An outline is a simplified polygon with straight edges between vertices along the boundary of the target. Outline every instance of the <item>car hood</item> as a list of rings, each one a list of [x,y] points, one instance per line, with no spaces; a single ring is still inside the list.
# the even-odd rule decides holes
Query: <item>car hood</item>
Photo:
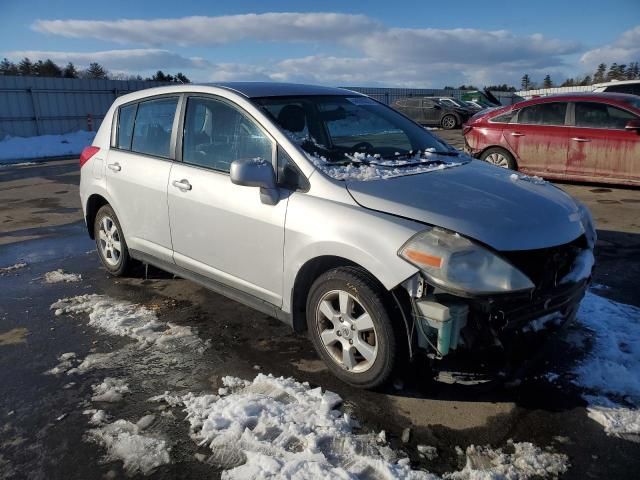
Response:
[[[546,248],[570,242],[584,233],[577,204],[571,197],[555,186],[477,160],[473,160],[461,166],[419,174],[371,181],[346,181],[347,189],[357,203],[366,208],[407,218],[454,231],[483,243],[497,250],[506,251]]]

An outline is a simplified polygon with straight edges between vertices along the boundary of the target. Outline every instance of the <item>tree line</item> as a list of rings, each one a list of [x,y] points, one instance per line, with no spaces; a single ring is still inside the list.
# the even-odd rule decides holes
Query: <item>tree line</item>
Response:
[[[607,69],[607,64],[603,63],[599,64],[595,72],[591,75],[587,74],[573,78],[568,78],[558,85],[556,85],[548,74],[543,79],[542,85],[539,85],[531,80],[528,74],[524,75],[521,80],[521,86],[522,90],[529,90],[539,88],[551,88],[557,86],[563,87],[568,86],[585,86],[617,80],[640,80],[640,62],[632,62],[628,64],[619,64],[614,62]]]
[[[23,76],[30,76],[62,78],[104,79],[121,80],[139,80],[180,83],[190,83],[190,81],[181,71],[174,75],[166,74],[159,69],[152,77],[143,78],[139,75],[113,74],[109,73],[103,66],[96,62],[91,62],[86,69],[79,69],[70,61],[64,68],[58,65],[50,59],[33,61],[25,57],[20,62],[15,63],[5,58],[0,62],[0,75]]]

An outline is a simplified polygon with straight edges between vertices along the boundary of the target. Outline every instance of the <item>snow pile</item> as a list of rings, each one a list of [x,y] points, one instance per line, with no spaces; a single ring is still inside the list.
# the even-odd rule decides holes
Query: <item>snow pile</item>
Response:
[[[578,321],[591,331],[593,336],[593,348],[585,360],[575,368],[575,383],[586,389],[588,393],[584,397],[589,404],[588,411],[590,417],[603,425],[608,433],[624,436],[640,435],[640,308],[615,302],[588,292],[582,302],[578,315]]]
[[[536,176],[531,176],[520,173],[514,173],[510,175],[511,181],[515,182],[520,181],[524,181],[535,184],[540,185],[548,183],[543,178]]]
[[[506,453],[501,449],[492,449],[488,447],[469,446],[466,450],[466,465],[462,471],[445,474],[443,478],[452,480],[513,479],[542,478],[550,476],[557,477],[568,470],[568,459],[567,455],[547,452],[528,442],[516,443],[509,441],[508,446],[512,453]]]
[[[0,163],[10,163],[14,160],[55,157],[74,155],[79,155],[85,147],[91,145],[95,136],[95,132],[78,131],[72,133],[57,135],[46,135],[31,137],[13,137],[7,136],[0,141]]]
[[[429,152],[419,152],[408,160],[386,161],[380,160],[376,157],[365,156],[367,161],[371,159],[370,163],[351,163],[344,165],[337,164],[327,161],[325,157],[314,155],[304,152],[309,160],[319,169],[329,176],[337,180],[353,180],[365,181],[394,178],[400,176],[417,174],[446,169],[462,165],[467,162],[452,162],[444,159],[442,163],[433,163],[434,160],[438,160],[436,155]],[[411,166],[402,167],[410,163]]]
[[[187,347],[201,353],[208,348],[210,342],[203,342],[193,331],[190,327],[171,324],[164,324],[158,321],[155,312],[145,307],[128,302],[113,299],[106,296],[93,294],[87,294],[59,300],[50,306],[55,311],[55,315],[89,313],[89,325],[108,333],[116,335],[129,337],[138,341],[141,347],[155,346],[164,351]]]
[[[335,408],[342,402],[338,395],[288,379],[259,374],[251,383],[232,377],[225,377],[222,382],[231,393],[223,396],[187,394],[181,399],[191,426],[192,438],[198,443],[211,449],[213,458],[226,470],[224,478],[324,478],[331,477],[346,478],[365,475],[378,478],[412,478],[437,479],[426,472],[412,471],[404,461],[397,462],[397,455],[389,446],[377,444],[375,435],[355,435],[347,416]]]
[[[69,273],[65,273],[63,269],[59,269],[57,270],[45,273],[44,280],[45,283],[70,283],[79,282],[82,280],[82,276],[79,274]]]
[[[566,276],[561,279],[560,283],[578,282],[590,276],[595,262],[595,258],[591,249],[584,249],[577,256],[572,267],[572,271],[567,274]]]
[[[23,262],[19,262],[15,264],[10,266],[0,268],[0,275],[2,275],[16,271],[27,266],[27,263]]]
[[[117,379],[110,377],[106,377],[101,384],[91,385],[94,392],[91,400],[95,402],[118,402],[122,400],[124,394],[129,392],[129,388],[125,381],[121,379]]]
[[[165,440],[147,435],[142,435],[138,426],[128,421],[121,419],[109,424],[105,424],[88,431],[87,438],[105,447],[107,451],[105,460],[110,461],[122,460],[125,471],[130,475],[140,473],[147,475],[159,466],[170,463],[170,449]],[[96,423],[100,423],[101,417],[99,413],[103,411],[99,410],[94,413],[92,419],[96,418]]]

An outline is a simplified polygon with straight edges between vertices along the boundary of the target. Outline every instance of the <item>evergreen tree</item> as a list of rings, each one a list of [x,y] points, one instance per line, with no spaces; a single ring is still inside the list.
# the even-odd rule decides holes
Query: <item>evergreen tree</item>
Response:
[[[605,81],[605,74],[607,69],[607,65],[605,63],[601,63],[597,68],[597,69],[593,77],[593,82],[596,83],[601,83]]]
[[[18,68],[14,63],[10,61],[6,58],[4,58],[0,64],[0,75],[18,75]]]
[[[62,76],[65,78],[78,78],[78,72],[75,66],[72,62],[69,62],[65,67],[62,72]]]
[[[574,86],[576,85],[576,81],[572,78],[568,78],[560,85],[561,87]]]
[[[89,65],[88,69],[84,71],[85,78],[94,79],[107,79],[107,72],[98,62],[94,62]]]
[[[23,76],[27,76],[34,75],[35,73],[34,65],[30,60],[29,58],[25,57],[18,65],[19,74]]]
[[[62,77],[62,69],[50,59],[46,59],[44,62],[40,61],[37,62],[36,67],[37,71],[37,75],[43,77]]]
[[[610,81],[615,80],[618,74],[618,64],[614,62],[610,66],[605,78],[606,81]]]
[[[553,87],[553,83],[549,74],[548,74],[544,77],[543,84],[543,88],[551,88]]]
[[[529,90],[532,86],[532,84],[530,78],[528,74],[526,74],[522,77],[521,82],[522,91],[523,90]]]
[[[186,83],[191,83],[189,78],[181,72],[178,72],[175,77],[175,81],[179,83],[188,84]]]
[[[590,75],[586,75],[583,80],[579,82],[579,85],[584,86],[592,85],[593,83],[592,78]]]

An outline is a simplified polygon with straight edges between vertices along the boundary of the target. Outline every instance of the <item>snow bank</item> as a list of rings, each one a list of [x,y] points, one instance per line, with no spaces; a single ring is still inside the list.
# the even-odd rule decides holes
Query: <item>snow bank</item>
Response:
[[[79,282],[83,279],[80,274],[69,273],[65,273],[63,269],[59,269],[57,270],[45,273],[44,282],[52,284],[55,283],[70,283]]]
[[[10,266],[0,268],[0,275],[4,275],[5,274],[10,273],[23,268],[27,266],[27,263],[23,262],[19,262],[15,264]]]
[[[31,137],[13,137],[7,136],[0,141],[0,163],[12,163],[16,160],[42,158],[65,156],[74,155],[79,155],[84,148],[92,143],[96,132],[78,131],[73,133],[58,135],[46,135]]]
[[[105,459],[109,461],[119,460],[123,462],[125,471],[130,475],[140,473],[147,475],[159,466],[170,463],[170,449],[165,440],[147,435],[141,435],[139,427],[128,421],[120,419],[112,423],[103,425],[88,431],[87,438],[105,447],[107,451]]]
[[[138,341],[141,347],[147,347],[152,345],[166,351],[187,347],[201,353],[208,348],[209,342],[202,341],[193,331],[190,327],[171,324],[165,324],[158,321],[155,312],[145,307],[128,302],[114,299],[102,295],[87,294],[61,299],[51,305],[56,315],[85,313],[89,313],[89,325],[108,333],[121,336],[129,337]]]
[[[487,447],[469,446],[466,450],[466,465],[462,471],[445,474],[442,478],[454,480],[476,480],[543,478],[551,476],[556,478],[567,471],[569,466],[567,455],[547,452],[528,442],[516,443],[509,441],[507,446],[513,452],[507,453],[501,449],[494,449]]]
[[[591,352],[574,370],[576,384],[588,390],[584,397],[589,404],[588,411],[590,417],[603,425],[607,433],[619,435],[640,435],[640,308],[615,302],[591,293],[587,293],[578,312],[578,321],[593,334],[593,346]]]

